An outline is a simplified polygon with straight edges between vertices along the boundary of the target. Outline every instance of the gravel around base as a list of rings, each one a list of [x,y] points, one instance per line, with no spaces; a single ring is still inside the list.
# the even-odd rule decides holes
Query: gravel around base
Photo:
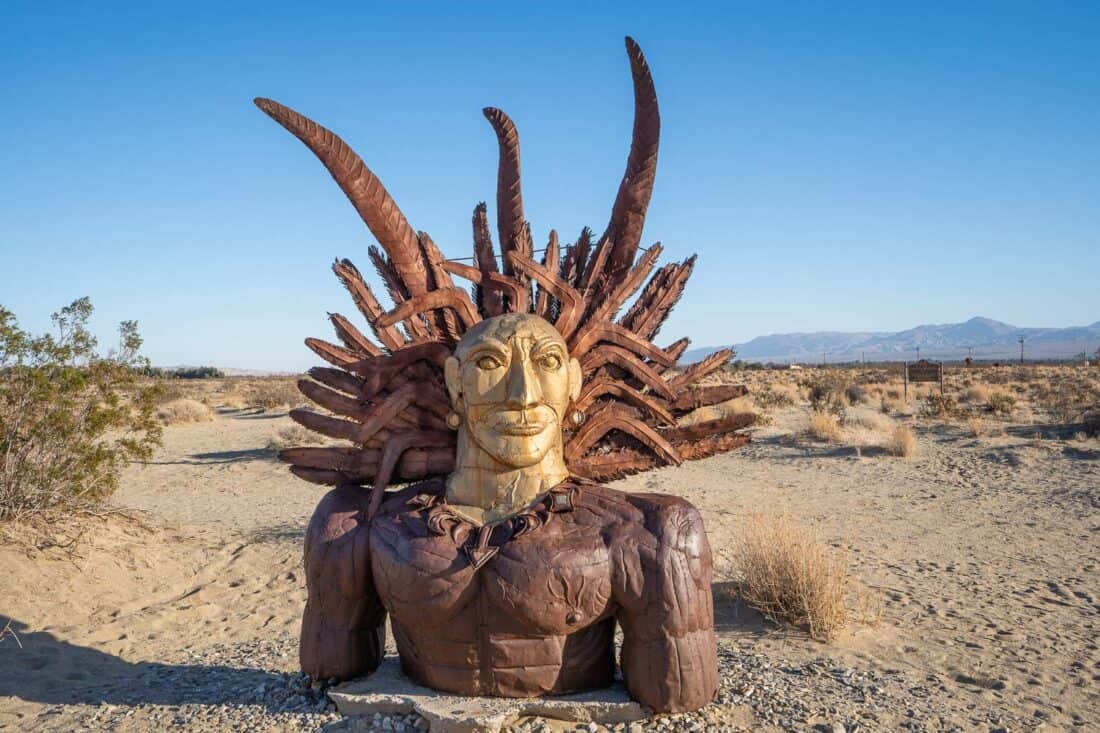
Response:
[[[617,733],[775,730],[851,733],[885,730],[936,731],[1032,731],[1044,723],[1040,717],[1024,722],[998,710],[996,681],[971,679],[973,700],[967,717],[942,712],[961,708],[952,684],[934,675],[922,680],[901,671],[839,666],[827,657],[797,664],[729,644],[719,645],[721,686],[717,700],[694,714],[656,716],[646,721],[608,726],[537,719],[524,719],[506,730],[528,733],[568,731],[613,731]],[[300,672],[283,672],[296,658],[297,640],[287,634],[279,638],[213,647],[199,654],[186,653],[176,662],[149,666],[137,679],[109,680],[81,691],[85,700],[98,692],[111,703],[102,705],[54,706],[65,719],[64,727],[49,725],[50,712],[38,718],[32,730],[123,731],[175,730],[208,733],[227,731],[321,731],[325,733],[408,732],[429,730],[427,722],[414,713],[341,718],[324,693],[327,684],[314,682]]]

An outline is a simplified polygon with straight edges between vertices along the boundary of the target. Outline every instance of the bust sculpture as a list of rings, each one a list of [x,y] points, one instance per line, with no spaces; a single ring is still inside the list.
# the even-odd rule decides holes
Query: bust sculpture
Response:
[[[343,346],[308,338],[307,344],[336,368],[315,368],[299,388],[328,413],[292,410],[294,420],[348,445],[288,449],[280,454],[297,476],[334,487],[321,501],[306,532],[305,561],[308,595],[300,642],[301,667],[314,677],[345,679],[374,671],[382,659],[387,614],[405,673],[422,684],[458,694],[509,696],[551,695],[607,686],[615,677],[615,625],[623,630],[620,666],[630,695],[656,712],[691,711],[713,700],[718,684],[711,590],[711,556],[701,517],[689,503],[675,496],[625,493],[597,482],[741,446],[751,415],[735,415],[683,428],[676,419],[696,408],[745,393],[738,385],[697,386],[731,357],[727,350],[683,370],[672,369],[688,341],[661,348],[652,341],[691,273],[693,259],[652,271],[661,248],[656,244],[637,257],[656,164],[659,119],[652,78],[638,46],[627,38],[635,89],[635,129],[627,167],[606,233],[594,244],[587,229],[562,254],[554,231],[537,263],[520,193],[518,136],[513,122],[498,109],[485,110],[500,143],[497,207],[501,252],[500,265],[491,245],[485,204],[474,210],[474,265],[445,260],[428,235],[413,230],[377,178],[338,136],[280,104],[261,98],[256,104],[299,138],[323,161],[382,246],[369,252],[396,306],[386,312],[350,261],[333,265],[382,346],[337,314],[330,316]],[[453,274],[474,282],[473,298],[452,282]],[[640,288],[641,292],[622,316],[617,314]]]

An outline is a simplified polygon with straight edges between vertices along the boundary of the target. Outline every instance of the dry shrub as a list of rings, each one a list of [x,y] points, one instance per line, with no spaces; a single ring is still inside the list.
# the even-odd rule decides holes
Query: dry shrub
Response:
[[[214,420],[214,414],[210,408],[202,402],[185,398],[179,398],[159,406],[156,411],[155,416],[162,424],[169,425],[202,422]]]
[[[952,395],[949,395],[932,392],[927,395],[921,402],[920,410],[921,414],[927,417],[933,417],[947,419],[957,418],[960,414],[960,410],[958,402]]]
[[[919,445],[916,437],[912,430],[906,426],[902,425],[898,425],[894,429],[890,437],[885,446],[886,450],[892,455],[907,458],[913,458],[919,453]]]
[[[160,379],[155,381],[159,388],[156,397],[156,402],[159,406],[185,397],[185,393],[179,385],[172,380]]]
[[[755,412],[753,398],[748,396],[742,396],[714,405],[701,407],[680,418],[676,423],[681,426],[689,426],[723,418],[736,414]]]
[[[239,410],[248,407],[249,403],[245,395],[238,391],[234,390],[225,394],[216,400],[219,405],[226,408]]]
[[[988,402],[991,392],[989,388],[983,384],[974,384],[964,389],[960,394],[960,401],[975,404],[984,404]]]
[[[1003,415],[1011,415],[1015,408],[1017,401],[1016,397],[1006,392],[997,391],[990,393],[986,401],[986,404],[989,410],[996,414]]]
[[[868,391],[863,386],[856,384],[846,386],[843,393],[847,403],[851,406],[855,406],[869,401]]]
[[[1067,426],[1085,422],[1088,415],[1100,408],[1100,385],[1094,384],[1088,380],[1079,378],[1075,373],[1064,376],[1060,376],[1054,384],[1044,382],[1037,385],[1031,402],[1047,411],[1057,424]]]
[[[986,429],[984,421],[979,417],[972,417],[966,421],[967,430],[972,437],[979,437],[986,433]]]
[[[883,397],[880,403],[881,413],[888,414],[895,412],[899,413],[904,412],[908,409],[908,405],[895,390],[888,390],[887,396]]]
[[[828,442],[834,442],[839,440],[841,435],[839,419],[832,413],[813,411],[810,416],[808,432],[816,439]]]
[[[293,447],[309,445],[320,445],[325,443],[324,437],[297,424],[293,424],[281,427],[267,445],[268,450],[277,451]]]
[[[800,393],[797,386],[789,383],[776,383],[754,392],[753,396],[756,404],[760,407],[766,409],[789,407],[794,405],[800,398]]]
[[[1084,417],[1083,422],[1084,434],[1094,436],[1100,436],[1100,409],[1090,410]]]
[[[784,515],[769,517],[754,514],[749,516],[747,525],[734,546],[733,556],[740,598],[768,618],[778,623],[786,622],[805,629],[813,639],[827,642],[834,638],[850,617],[845,602],[849,586],[846,557],[833,551],[822,543],[806,528]]]
[[[842,416],[848,404],[840,384],[836,376],[828,375],[807,382],[805,386],[808,392],[808,398],[813,412],[830,413],[838,417]]]
[[[895,422],[886,415],[864,408],[862,409],[855,409],[845,414],[844,422],[845,426],[876,433],[889,434],[895,426]]]
[[[248,406],[263,410],[271,410],[286,407],[292,407],[303,403],[304,399],[293,380],[269,379],[251,385],[246,395]]]

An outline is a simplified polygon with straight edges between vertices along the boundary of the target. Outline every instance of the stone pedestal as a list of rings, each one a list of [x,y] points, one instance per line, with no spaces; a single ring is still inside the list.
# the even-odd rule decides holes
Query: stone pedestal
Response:
[[[609,724],[637,721],[647,717],[643,708],[631,699],[621,684],[601,690],[564,696],[526,699],[487,697],[465,697],[441,692],[418,685],[401,674],[399,660],[389,656],[374,674],[333,687],[327,692],[341,714],[371,716],[377,713],[418,713],[430,723],[430,733],[499,733],[503,727],[524,716],[536,716],[567,721]]]

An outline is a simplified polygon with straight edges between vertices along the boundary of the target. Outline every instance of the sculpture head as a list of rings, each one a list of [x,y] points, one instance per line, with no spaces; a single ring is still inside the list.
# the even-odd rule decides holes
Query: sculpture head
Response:
[[[520,469],[538,464],[551,454],[561,461],[562,444],[561,431],[570,404],[578,395],[583,381],[579,361],[570,357],[565,341],[553,325],[537,315],[512,313],[486,319],[466,332],[445,365],[445,378],[454,411],[460,416],[459,443],[466,450],[489,458],[503,470]]]
[[[316,153],[380,245],[368,251],[372,262],[395,301],[388,311],[350,260],[334,261],[333,269],[368,322],[377,344],[343,315],[329,314],[341,344],[307,338],[307,345],[336,368],[315,368],[299,388],[326,412],[295,409],[289,415],[305,427],[360,447],[356,454],[344,446],[287,450],[279,454],[299,477],[318,484],[373,484],[371,515],[379,508],[389,484],[447,476],[448,501],[454,506],[492,508],[478,515],[491,518],[521,507],[571,474],[595,480],[615,478],[733,449],[749,439],[736,431],[752,422],[748,413],[693,426],[677,426],[677,418],[698,407],[718,404],[742,393],[737,385],[701,385],[733,355],[724,349],[674,375],[671,371],[690,343],[684,338],[659,347],[654,340],[685,287],[696,258],[658,267],[660,243],[641,252],[642,232],[655,178],[661,120],[652,74],[638,44],[626,38],[634,95],[634,125],[625,169],[602,236],[584,228],[573,244],[563,246],[552,229],[543,250],[536,250],[522,198],[519,133],[514,122],[500,109],[483,109],[498,141],[496,212],[499,252],[494,246],[486,203],[475,206],[472,219],[474,254],[471,265],[446,258],[427,233],[416,229],[366,163],[334,132],[274,100],[258,98],[255,104]],[[563,436],[563,417],[583,412],[588,418]],[[450,405],[456,413],[446,419],[457,435],[439,423]],[[453,277],[475,284],[475,299]],[[438,362],[446,358],[442,390]]]

